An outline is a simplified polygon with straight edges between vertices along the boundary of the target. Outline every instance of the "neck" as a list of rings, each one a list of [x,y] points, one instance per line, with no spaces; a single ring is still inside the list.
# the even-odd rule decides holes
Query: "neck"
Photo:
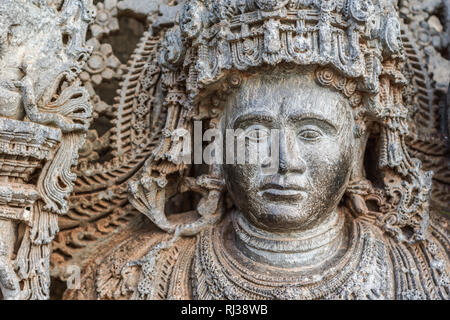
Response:
[[[245,219],[241,213],[237,211],[233,212],[232,217],[233,226],[236,236],[238,250],[251,259],[255,261],[278,267],[287,268],[317,265],[328,260],[334,256],[340,248],[344,238],[344,218],[336,209],[328,218],[319,225],[307,230],[298,232],[282,233],[272,233],[258,228],[252,225]]]

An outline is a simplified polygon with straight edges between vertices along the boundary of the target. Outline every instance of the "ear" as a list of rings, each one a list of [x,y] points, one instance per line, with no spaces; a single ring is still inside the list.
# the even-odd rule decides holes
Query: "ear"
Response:
[[[351,171],[350,181],[355,181],[365,179],[365,173],[364,162],[365,152],[367,147],[367,143],[370,135],[369,131],[365,129],[365,124],[360,121],[355,121],[353,131],[353,146],[352,173]]]
[[[365,215],[369,212],[364,197],[370,188],[370,182],[366,180],[365,175],[364,160],[369,134],[368,130],[361,129],[359,121],[355,121],[353,131],[353,146],[352,144],[353,152],[352,163],[350,177],[346,192],[345,191],[347,204],[350,210],[357,216],[361,216]]]

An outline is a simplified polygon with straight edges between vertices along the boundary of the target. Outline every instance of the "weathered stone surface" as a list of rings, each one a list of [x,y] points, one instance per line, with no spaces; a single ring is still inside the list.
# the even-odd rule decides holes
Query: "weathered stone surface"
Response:
[[[110,236],[100,229],[77,228],[62,239],[73,239],[73,235],[94,236],[99,240],[83,242],[84,249],[69,252],[84,270],[81,289],[65,291],[66,299],[223,299],[448,299],[448,222],[444,212],[449,209],[447,123],[438,122],[447,118],[444,103],[445,70],[432,67],[437,61],[448,62],[445,50],[448,25],[437,10],[448,9],[445,0],[425,4],[419,1],[341,1],[286,2],[254,1],[229,2],[211,1],[186,1],[172,27],[162,33],[171,24],[173,12],[165,12],[165,4],[159,7],[159,18],[149,9],[149,28],[132,56],[117,99],[113,136],[115,158],[126,163],[105,162],[100,168],[85,162],[78,191],[90,192],[90,208],[106,201],[108,210],[116,208],[128,184],[129,203],[151,220],[147,223],[136,220],[133,209],[122,209],[95,220],[101,225],[113,223],[118,236]],[[204,167],[180,161],[181,143],[180,128],[194,134],[195,120],[203,120],[203,128],[217,128],[224,136],[227,129],[242,129],[250,135],[265,136],[273,129],[279,129],[279,156],[275,172],[263,174],[267,161],[259,165],[216,164]],[[115,175],[113,180],[125,187],[108,187],[108,196],[101,190],[102,182],[92,187],[87,181],[97,181],[106,173]],[[136,174],[130,172],[139,154],[145,154],[146,161]],[[74,212],[85,212],[78,203],[87,198],[81,194],[73,196]],[[127,112],[134,112],[132,129],[127,127]],[[129,170],[131,178],[122,178],[118,168]],[[115,223],[119,217],[126,217],[131,222]],[[89,251],[99,253],[89,260]],[[223,164],[230,151],[224,150]],[[59,241],[62,252],[68,248]]]
[[[54,280],[69,281],[63,298],[70,299],[449,299],[449,252],[448,215],[450,204],[448,69],[449,1],[387,0],[236,1],[202,0],[171,1],[113,0],[96,1],[97,17],[92,14],[89,0],[43,1],[7,0],[0,5],[0,27],[9,30],[0,47],[0,232],[0,285],[5,298],[48,298],[49,269]],[[195,160],[198,154],[183,156],[185,137],[212,136],[208,129],[216,129],[213,138],[226,137],[228,130],[241,130],[248,141],[243,146],[206,148],[200,165]],[[47,260],[52,240],[52,260],[39,277],[23,272],[28,252],[39,249]],[[231,152],[250,161],[256,153],[250,140],[263,150],[278,151],[252,164],[229,163]],[[82,148],[77,152],[90,121],[89,105],[93,104],[93,120]],[[38,279],[38,285],[21,291],[17,284]],[[61,72],[70,76],[61,87],[53,86]],[[74,271],[81,270],[81,287],[73,287]],[[17,236],[18,226],[27,226],[30,238]],[[53,298],[61,298],[64,287],[54,287]],[[67,29],[77,45],[67,48]],[[15,240],[23,243],[18,253],[13,250]],[[136,36],[143,27],[147,28],[135,46]],[[90,21],[90,41],[83,42]],[[26,162],[9,161],[20,154]]]
[[[43,1],[27,0],[5,0],[0,3],[0,224],[0,291],[4,299],[49,299],[50,275],[50,244],[58,230],[58,215],[65,214],[68,209],[67,200],[72,191],[73,183],[76,177],[71,169],[76,163],[79,149],[83,143],[85,133],[90,125],[92,109],[87,93],[76,78],[92,50],[85,45],[85,35],[87,27],[95,15],[90,0]]]

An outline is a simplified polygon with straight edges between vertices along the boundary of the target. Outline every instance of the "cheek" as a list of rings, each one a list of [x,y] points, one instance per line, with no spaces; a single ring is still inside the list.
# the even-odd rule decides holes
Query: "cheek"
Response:
[[[352,149],[348,141],[339,141],[331,140],[319,145],[311,146],[308,151],[308,156],[305,160],[307,164],[309,179],[314,191],[318,191],[319,194],[325,197],[329,197],[335,194],[339,195],[346,184],[350,173],[352,161]]]
[[[229,191],[231,191],[232,195],[236,196],[239,198],[246,197],[248,193],[250,193],[256,188],[258,180],[258,167],[251,165],[225,165],[224,171],[225,175],[225,180]]]

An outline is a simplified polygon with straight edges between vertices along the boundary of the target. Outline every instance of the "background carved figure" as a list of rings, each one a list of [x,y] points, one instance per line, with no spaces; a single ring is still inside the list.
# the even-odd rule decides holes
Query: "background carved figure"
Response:
[[[95,15],[90,0],[43,1],[31,0],[5,0],[0,3],[0,165],[0,212],[0,287],[2,296],[6,299],[48,299],[50,286],[50,245],[58,228],[58,216],[68,211],[68,201],[76,175],[70,170],[76,163],[79,151],[90,123],[92,109],[88,94],[77,78],[91,50],[85,43],[86,28]]]

